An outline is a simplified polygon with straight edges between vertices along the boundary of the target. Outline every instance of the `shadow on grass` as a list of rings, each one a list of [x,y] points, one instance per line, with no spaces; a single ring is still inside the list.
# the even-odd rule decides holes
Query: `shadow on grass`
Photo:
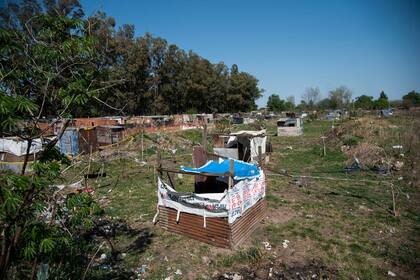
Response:
[[[140,255],[151,245],[154,236],[149,228],[135,229],[131,227],[123,220],[114,220],[102,219],[96,223],[94,228],[87,234],[94,242],[106,244],[109,250],[109,255],[104,259],[101,258],[95,262],[92,266],[91,272],[86,279],[102,280],[109,279],[132,279],[136,277],[135,269],[129,267],[123,262],[128,252],[131,255]],[[119,245],[117,240],[133,240],[124,246]]]

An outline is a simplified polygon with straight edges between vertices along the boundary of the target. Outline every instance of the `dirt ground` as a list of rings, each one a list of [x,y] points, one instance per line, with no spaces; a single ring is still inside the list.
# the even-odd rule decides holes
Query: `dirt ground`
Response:
[[[156,154],[156,141],[164,141],[164,157],[170,158],[174,166],[191,165],[191,151],[193,143],[201,143],[201,131],[195,130],[146,136],[144,142],[143,161],[138,137],[115,153],[107,151],[105,163],[101,163],[97,155],[91,165],[92,170],[99,169],[103,165],[107,174],[105,178],[89,179],[89,184],[95,191],[94,195],[99,200],[104,211],[104,219],[123,224],[110,238],[113,248],[105,246],[99,255],[116,256],[100,260],[98,256],[93,268],[96,279],[314,279],[420,279],[420,239],[420,198],[418,192],[418,174],[413,169],[417,164],[419,130],[411,130],[411,134],[407,133],[408,128],[418,125],[419,120],[402,116],[397,116],[386,120],[369,117],[335,123],[335,131],[329,121],[315,121],[304,124],[304,135],[299,137],[275,137],[275,121],[265,122],[274,150],[268,167],[273,172],[267,172],[267,200],[269,205],[266,217],[248,241],[236,250],[222,249],[165,231],[151,222],[156,212],[156,176],[154,169]],[[373,143],[385,152],[386,160],[405,162],[399,170],[391,168],[384,173],[378,173],[366,167],[353,172],[344,172],[348,164],[349,154],[342,150],[342,145],[351,144],[354,148],[365,143]],[[174,178],[178,191],[192,191],[193,177]],[[86,160],[68,172],[67,176],[71,181],[88,164]],[[328,135],[326,155],[323,155],[322,135]],[[404,149],[396,151],[391,146],[402,143]],[[97,234],[93,242],[101,242],[103,237]],[[237,130],[247,127],[239,126]]]

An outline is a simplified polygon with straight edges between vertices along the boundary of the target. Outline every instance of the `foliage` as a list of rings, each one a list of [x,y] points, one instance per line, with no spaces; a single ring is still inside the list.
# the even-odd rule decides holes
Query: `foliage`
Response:
[[[285,101],[280,98],[279,95],[274,94],[270,96],[269,97],[267,103],[267,108],[271,111],[276,112],[280,112],[284,110],[285,110]]]
[[[332,108],[331,104],[331,100],[328,98],[324,98],[326,99],[322,99],[317,105],[319,109],[328,109]]]
[[[43,134],[37,125],[42,117],[52,115],[62,122],[64,130],[68,122],[65,120],[77,106],[84,106],[101,92],[101,80],[94,48],[95,40],[84,28],[85,21],[81,19],[81,10],[77,1],[46,1],[43,6],[34,1],[24,1],[21,6],[10,4],[13,9],[8,13],[2,12],[2,17],[5,28],[0,30],[2,61],[0,71],[0,135],[19,136],[30,147],[32,142]],[[44,147],[37,160],[31,166],[31,173],[27,174],[27,163],[31,151],[27,148],[21,174],[2,173],[0,177],[0,224],[2,233],[0,263],[0,277],[34,278],[39,263],[48,264],[50,277],[58,272],[64,278],[80,279],[90,247],[82,237],[84,232],[93,226],[93,219],[98,210],[97,205],[89,194],[83,193],[65,196],[52,187],[60,178],[62,169],[61,158],[55,151],[56,139],[44,143]],[[16,267],[17,275],[12,275],[10,267]]]
[[[381,91],[379,97],[375,102],[374,107],[377,109],[385,109],[389,107],[389,103],[387,95],[383,92],[385,91]]]
[[[388,100],[383,98],[378,98],[380,99],[376,100],[374,104],[375,104],[375,108],[378,109],[385,109],[389,107],[389,102]]]
[[[420,106],[420,93],[419,93],[415,91],[412,91],[402,97],[403,101],[403,106],[406,108]]]
[[[358,108],[367,110],[375,108],[374,107],[374,103],[373,98],[372,96],[362,95],[358,97],[357,97],[354,104],[355,107]]]
[[[295,108],[295,100],[294,96],[289,96],[288,98],[287,96],[286,102],[284,104],[285,109],[291,111],[293,111]]]
[[[306,89],[304,94],[302,95],[302,99],[307,105],[308,109],[313,109],[316,104],[320,101],[320,95],[321,97],[320,90],[318,87],[311,87]]]
[[[351,101],[352,93],[348,88],[344,86],[341,86],[337,88],[336,89],[329,92],[330,105],[331,109],[341,109],[349,105]]]
[[[60,23],[55,26],[49,24],[50,28],[43,28],[43,36],[54,36],[52,43],[59,39],[63,42],[62,49],[52,45],[39,45],[39,49],[34,50],[46,64],[35,61],[39,67],[35,69],[37,74],[50,73],[48,77],[44,74],[43,81],[54,80],[49,82],[54,94],[58,94],[58,89],[76,92],[91,87],[91,82],[100,82],[103,87],[101,97],[103,102],[93,102],[81,104],[73,111],[75,116],[120,114],[122,110],[126,114],[134,115],[183,113],[187,111],[202,112],[230,112],[247,111],[256,109],[255,101],[261,96],[262,91],[258,86],[258,80],[248,73],[241,71],[236,64],[229,67],[222,62],[214,64],[192,51],[187,52],[159,37],[155,37],[148,33],[136,39],[133,25],[124,24],[117,29],[115,20],[101,11],[85,19],[81,17],[84,13],[78,1],[57,1],[56,8],[52,3],[56,1],[46,1],[46,5],[41,5],[35,0],[28,0],[19,5],[11,4],[0,13],[3,23],[11,30],[17,29],[35,35],[33,39],[38,40],[39,28],[44,23],[37,21],[42,16],[56,16],[55,10],[61,12],[57,16],[63,16]],[[85,75],[86,79],[74,83],[65,79],[59,82],[52,77],[48,67],[59,65],[66,56],[63,51],[77,51],[83,48],[86,57],[95,54],[95,64],[98,71],[94,75]],[[52,97],[46,100],[46,115],[53,116],[59,106],[59,98]],[[72,33],[56,33],[58,27],[70,28],[70,20],[84,28]],[[23,55],[15,58],[12,68],[18,64],[24,68],[29,56]],[[18,89],[29,92],[32,84],[25,78]],[[73,39],[82,39],[90,42],[89,48],[78,46]],[[76,99],[87,101],[86,92]],[[36,99],[36,104],[40,106],[43,101],[42,96]],[[80,71],[90,65],[79,64]],[[26,75],[26,69],[19,69],[21,74]],[[79,31],[89,35],[80,37]],[[29,30],[24,26],[30,21]],[[78,63],[70,59],[68,63]],[[61,75],[66,78],[71,74]],[[49,48],[48,54],[44,48]],[[67,88],[61,87],[68,84]],[[22,87],[23,82],[26,87]]]

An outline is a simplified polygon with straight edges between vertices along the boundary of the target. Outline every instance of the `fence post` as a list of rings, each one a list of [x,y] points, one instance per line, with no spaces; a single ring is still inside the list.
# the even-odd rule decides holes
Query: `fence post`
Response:
[[[207,151],[207,124],[205,123],[204,122],[203,127],[202,142],[203,149],[206,153]]]
[[[232,159],[230,159],[230,163],[229,178],[229,186],[228,184],[229,189],[233,187],[234,169],[234,160]]]
[[[262,147],[260,146],[258,146],[258,165],[259,163],[261,170],[263,167],[263,162]]]

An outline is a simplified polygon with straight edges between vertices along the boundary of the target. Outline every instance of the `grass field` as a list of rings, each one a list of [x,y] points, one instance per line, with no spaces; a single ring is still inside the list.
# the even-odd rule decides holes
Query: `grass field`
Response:
[[[327,141],[326,156],[322,155],[322,141],[320,136],[331,132],[331,121],[315,121],[305,124],[303,137],[275,137],[275,122],[269,120],[266,124],[274,150],[268,168],[274,171],[267,174],[267,197],[269,208],[266,219],[242,248],[234,251],[213,247],[185,237],[169,233],[151,223],[156,210],[156,176],[154,169],[156,146],[152,140],[160,139],[160,148],[178,149],[173,157],[169,151],[164,153],[165,157],[174,158],[173,166],[192,165],[191,156],[192,144],[201,142],[201,132],[197,130],[156,135],[146,135],[145,140],[145,164],[141,164],[140,138],[127,145],[109,153],[106,161],[95,160],[90,165],[90,170],[97,171],[103,166],[107,176],[99,179],[90,179],[89,184],[95,191],[94,195],[104,210],[103,219],[126,224],[133,230],[119,233],[112,241],[115,250],[124,253],[124,257],[105,266],[98,264],[93,267],[96,279],[123,279],[131,277],[145,279],[229,279],[229,275],[238,273],[245,279],[274,277],[272,279],[310,279],[314,275],[331,279],[379,279],[394,278],[390,274],[395,274],[397,279],[415,279],[420,277],[419,229],[420,221],[418,186],[412,168],[406,164],[403,169],[386,175],[365,171],[349,173],[342,172],[348,157],[334,141]],[[390,119],[377,138],[371,138],[384,148],[395,143],[395,128],[404,132],[408,123],[401,118]],[[178,191],[193,191],[193,177],[185,176],[175,179]],[[88,164],[86,158],[84,162],[67,171],[66,178],[71,182]],[[393,210],[392,190],[395,190],[397,217]],[[101,252],[109,255],[111,248],[105,246]],[[285,171],[296,177],[284,176]],[[394,188],[390,187],[389,182],[394,182]],[[353,121],[337,125],[345,126]]]

